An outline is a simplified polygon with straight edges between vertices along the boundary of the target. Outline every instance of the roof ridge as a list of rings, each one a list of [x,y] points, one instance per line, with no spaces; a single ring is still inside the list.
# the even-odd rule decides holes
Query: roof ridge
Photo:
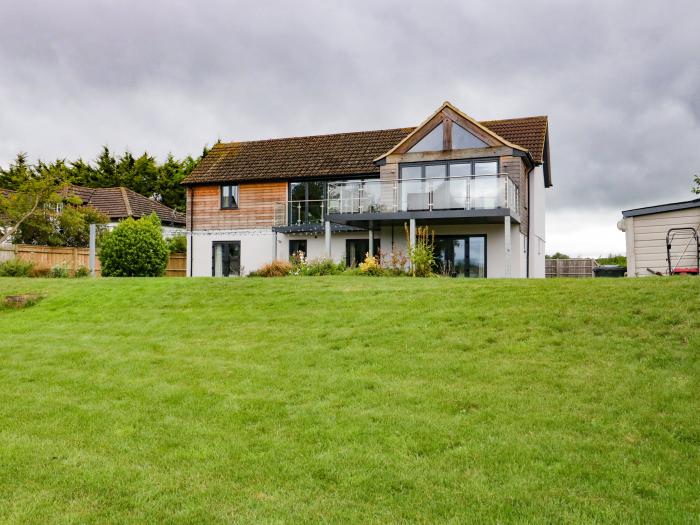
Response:
[[[123,186],[118,187],[121,193],[125,206],[127,214],[127,216],[132,216],[132,211],[131,206],[128,195],[126,191],[128,189]]]
[[[480,121],[478,122],[482,124],[501,122],[509,122],[526,120],[539,119],[548,119],[548,115],[534,115],[536,116],[516,117],[509,118],[503,119],[496,119]]]
[[[415,129],[415,126],[411,126],[407,127],[401,127],[381,129],[369,130],[339,132],[324,134],[300,135],[272,138],[241,141],[219,142],[212,147],[221,146],[230,146],[238,144],[264,143],[284,140],[301,139],[323,138],[328,137],[335,137],[345,135],[367,134],[385,132],[409,131]]]

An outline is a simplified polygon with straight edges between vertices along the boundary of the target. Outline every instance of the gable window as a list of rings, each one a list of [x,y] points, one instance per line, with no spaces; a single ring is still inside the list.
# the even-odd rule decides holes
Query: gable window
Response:
[[[441,122],[429,133],[409,150],[410,153],[420,152],[441,151],[443,150],[443,125]]]
[[[220,189],[221,199],[221,209],[234,209],[238,208],[238,185],[221,185]]]
[[[488,145],[476,136],[455,123],[453,123],[452,130],[452,149],[459,149],[482,148],[488,147]]]

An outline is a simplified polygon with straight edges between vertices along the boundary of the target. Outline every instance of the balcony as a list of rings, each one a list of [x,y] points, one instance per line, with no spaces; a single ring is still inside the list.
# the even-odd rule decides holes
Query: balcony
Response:
[[[285,203],[276,203],[275,226],[286,227],[320,224],[327,219],[336,224],[365,227],[372,221],[402,221],[412,217],[424,220],[465,220],[475,222],[488,222],[488,218],[498,218],[507,215],[519,221],[519,189],[507,174],[491,175],[443,178],[407,179],[392,181],[373,180],[360,182],[353,181],[328,183],[327,198],[322,200],[292,201]]]

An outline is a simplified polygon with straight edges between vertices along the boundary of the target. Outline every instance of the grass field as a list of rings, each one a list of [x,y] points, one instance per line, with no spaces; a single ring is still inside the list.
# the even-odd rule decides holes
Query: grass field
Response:
[[[0,295],[38,291],[46,298],[25,310],[0,309],[0,521],[9,523],[396,522],[539,522],[700,523],[700,280],[691,278],[500,281],[432,279],[333,277],[229,280],[198,279],[0,280]]]

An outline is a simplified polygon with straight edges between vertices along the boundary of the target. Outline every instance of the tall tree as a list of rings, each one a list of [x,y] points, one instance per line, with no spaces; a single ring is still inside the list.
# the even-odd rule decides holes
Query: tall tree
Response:
[[[700,176],[695,174],[693,182],[694,186],[691,189],[692,192],[696,194],[700,194]]]

